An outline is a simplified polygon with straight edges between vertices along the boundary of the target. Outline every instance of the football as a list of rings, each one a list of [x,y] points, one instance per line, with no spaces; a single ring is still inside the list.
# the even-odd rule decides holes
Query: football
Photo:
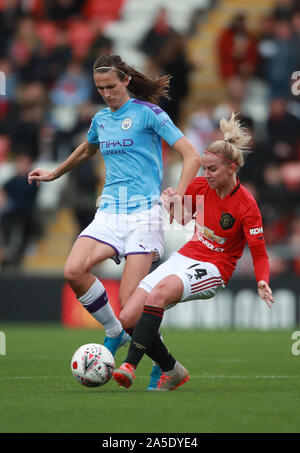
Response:
[[[114,358],[110,351],[104,345],[93,343],[83,345],[76,350],[71,361],[71,371],[76,380],[81,384],[88,387],[93,387],[102,386],[108,382],[112,378],[112,373],[115,367],[115,363]]]

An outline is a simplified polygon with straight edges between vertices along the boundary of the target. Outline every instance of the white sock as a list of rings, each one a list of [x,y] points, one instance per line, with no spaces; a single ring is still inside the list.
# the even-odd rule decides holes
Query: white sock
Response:
[[[97,277],[93,284],[85,294],[78,299],[82,304],[96,320],[102,324],[107,336],[111,337],[115,337],[119,336],[123,329],[121,324],[115,315],[109,303],[107,295],[104,287]]]

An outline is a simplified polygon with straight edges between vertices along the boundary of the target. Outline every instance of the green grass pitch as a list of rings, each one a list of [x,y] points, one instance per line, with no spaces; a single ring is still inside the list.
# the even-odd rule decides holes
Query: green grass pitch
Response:
[[[86,388],[77,383],[71,374],[70,361],[74,351],[82,344],[93,342],[103,343],[104,330],[74,330],[56,326],[1,325],[0,329],[6,335],[6,355],[0,355],[0,433],[218,433],[299,433],[300,381],[300,357],[292,354],[292,331],[220,330],[179,330],[163,329],[163,336],[172,353],[189,369],[191,377],[189,382],[172,392],[147,392],[148,377],[152,366],[150,359],[144,358],[139,367],[134,385],[129,389],[119,388],[113,380],[98,388]],[[120,364],[126,355],[126,348],[117,352],[116,365]]]

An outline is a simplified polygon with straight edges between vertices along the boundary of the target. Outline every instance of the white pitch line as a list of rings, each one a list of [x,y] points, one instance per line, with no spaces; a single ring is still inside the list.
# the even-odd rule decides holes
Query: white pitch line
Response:
[[[203,375],[191,375],[190,378],[193,379],[300,379],[300,376],[290,375],[291,376],[285,375],[255,375],[251,376],[243,375],[211,375],[205,374]],[[19,380],[49,380],[70,379],[73,377],[69,376],[63,375],[65,376],[0,376],[0,379]],[[149,376],[136,376],[136,378],[141,379],[149,379]]]
[[[191,375],[190,378],[193,379],[300,379],[300,376],[291,376],[271,375],[256,375],[252,376],[242,375],[199,375],[201,376],[195,375]],[[140,378],[144,379],[145,378],[150,378],[147,376],[141,376]]]
[[[65,379],[72,378],[72,376],[0,376],[0,379],[20,380],[24,380],[45,379]]]
[[[300,379],[300,376],[295,376],[275,375],[256,375],[252,376],[242,375],[202,375],[200,376],[191,376],[191,378],[206,379]]]

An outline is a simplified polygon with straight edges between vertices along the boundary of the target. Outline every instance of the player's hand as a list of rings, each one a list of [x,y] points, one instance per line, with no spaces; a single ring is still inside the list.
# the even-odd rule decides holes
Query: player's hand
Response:
[[[161,196],[160,199],[163,205],[166,209],[170,215],[170,223],[171,225],[173,221],[175,216],[175,209],[176,209],[180,208],[180,212],[182,212],[182,200],[181,196],[177,193],[175,189],[171,187],[169,187],[163,191]]]
[[[272,295],[272,291],[269,286],[265,281],[259,281],[258,284],[258,292],[260,296],[267,304],[270,309],[274,300]]]
[[[56,176],[54,173],[47,170],[44,170],[40,168],[36,168],[28,174],[28,183],[31,184],[32,184],[33,181],[37,181],[36,182],[39,187],[40,183],[41,182],[49,182],[54,180],[58,178]]]

